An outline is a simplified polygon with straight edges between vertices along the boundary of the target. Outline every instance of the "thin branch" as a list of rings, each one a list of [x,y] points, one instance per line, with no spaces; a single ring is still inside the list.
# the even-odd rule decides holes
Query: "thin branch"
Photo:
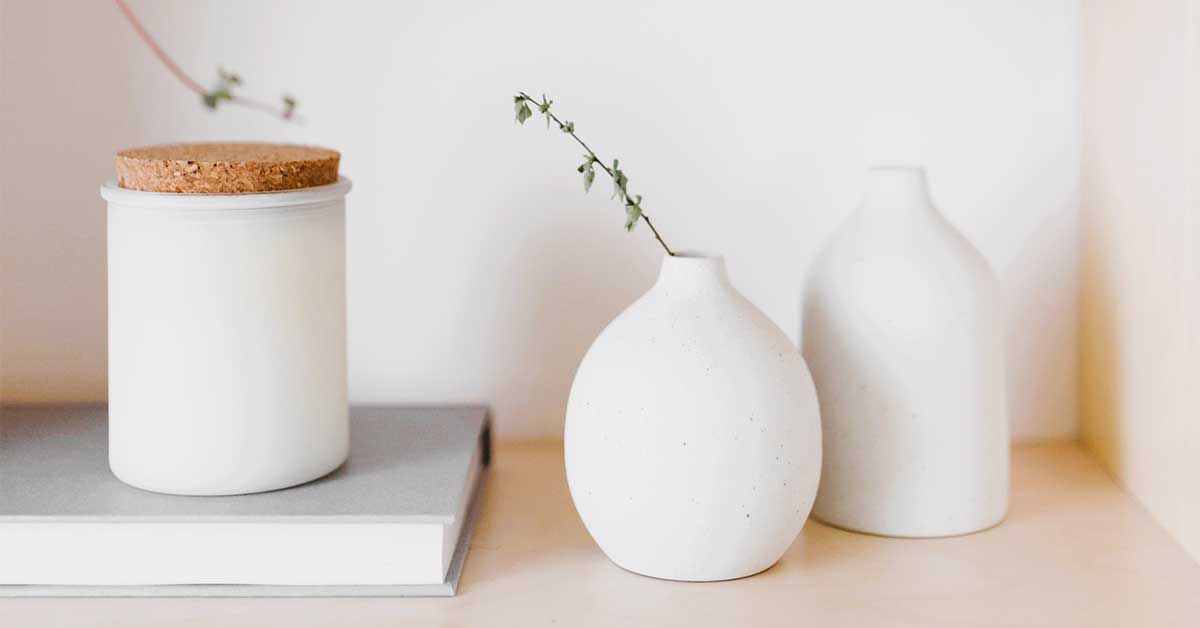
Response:
[[[162,63],[188,88],[202,96],[207,94],[207,90],[189,76],[172,60],[147,31],[144,26],[124,0],[113,0],[142,40]]]
[[[658,241],[670,257],[674,257],[675,253],[670,249],[660,235],[658,231],[654,226],[649,217],[644,212],[640,214],[640,218],[644,220]]]
[[[116,5],[141,39],[165,67],[187,88],[202,97],[209,97],[212,93],[187,74],[165,51],[149,33],[142,23],[137,17],[125,0],[114,0]],[[280,108],[267,103],[238,96],[229,95],[227,99],[231,103],[265,112],[285,120],[300,122],[299,118],[295,116],[291,108]]]
[[[599,164],[609,177],[615,181],[616,177],[612,169],[602,160],[595,153],[582,139],[577,136],[573,130],[568,130],[564,122],[547,108],[544,113],[556,123],[560,129],[572,137],[590,156],[594,163]],[[669,256],[675,257],[675,253],[670,249],[654,226],[649,216],[643,212],[639,216],[648,226],[656,239]],[[633,202],[626,190],[621,188],[622,200],[628,204]],[[521,97],[534,104],[540,103],[524,92],[518,92]],[[545,105],[545,100],[541,103]]]

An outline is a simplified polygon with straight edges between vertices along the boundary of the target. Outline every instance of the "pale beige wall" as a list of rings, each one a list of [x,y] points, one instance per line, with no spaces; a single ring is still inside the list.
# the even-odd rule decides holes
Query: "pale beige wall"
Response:
[[[1085,0],[1083,4],[1083,141],[1081,283],[1081,403],[1083,440],[1102,457],[1114,474],[1193,555],[1200,558],[1200,292],[1200,263],[1196,189],[1200,114],[1197,97],[1197,2],[1193,0]]]

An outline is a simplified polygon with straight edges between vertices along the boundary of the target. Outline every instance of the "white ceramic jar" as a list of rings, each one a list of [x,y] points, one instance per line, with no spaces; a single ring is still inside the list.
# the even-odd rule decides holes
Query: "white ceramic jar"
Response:
[[[932,537],[962,534],[987,528],[1002,520],[1008,506],[1009,450],[1002,309],[999,284],[981,254],[933,207],[922,168],[882,167],[869,170],[863,203],[827,244],[810,271],[803,320],[803,353],[812,370],[820,401],[824,444],[824,464],[813,516],[841,528],[888,536]]]
[[[344,200],[351,183],[343,178],[334,184],[291,191],[232,195],[156,193],[124,189],[109,181],[100,191],[108,203],[109,450],[111,471],[128,484],[152,491],[192,495],[226,495],[279,489],[315,479],[337,468],[347,458],[349,437],[347,407]]]
[[[763,571],[779,560],[798,534],[814,501],[821,459],[819,418],[814,388],[803,360],[785,334],[731,285],[721,257],[681,253],[664,259],[659,279],[652,289],[609,324],[590,348],[577,371],[569,399],[564,436],[566,472],[572,499],[591,536],[612,561],[630,571],[664,579],[702,581],[737,578]]]

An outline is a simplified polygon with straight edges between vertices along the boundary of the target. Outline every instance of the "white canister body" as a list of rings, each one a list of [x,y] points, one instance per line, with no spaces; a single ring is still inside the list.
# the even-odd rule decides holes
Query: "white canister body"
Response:
[[[809,276],[801,343],[818,391],[823,429],[824,464],[813,515],[841,528],[888,536],[933,537],[960,534],[987,528],[1002,520],[1008,505],[1009,447],[1002,310],[998,281],[981,255],[933,206],[921,168],[885,167],[870,170],[864,203],[823,249]]]
[[[283,192],[231,195],[163,194],[122,189],[110,182],[100,190],[108,203],[109,452],[111,471],[126,483],[151,491],[192,495],[226,495],[274,490],[313,480],[337,468],[347,458],[349,439],[347,392],[345,277],[345,195],[351,184],[343,178],[333,185]]]

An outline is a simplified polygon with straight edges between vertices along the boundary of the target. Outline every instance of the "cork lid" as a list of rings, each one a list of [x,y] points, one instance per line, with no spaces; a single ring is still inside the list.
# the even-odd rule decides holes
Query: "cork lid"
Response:
[[[189,143],[160,145],[126,150],[117,153],[115,161],[118,185],[123,188],[143,191],[188,194],[232,194],[291,190],[337,183],[340,154],[336,151],[312,146],[281,144],[251,143]]]

